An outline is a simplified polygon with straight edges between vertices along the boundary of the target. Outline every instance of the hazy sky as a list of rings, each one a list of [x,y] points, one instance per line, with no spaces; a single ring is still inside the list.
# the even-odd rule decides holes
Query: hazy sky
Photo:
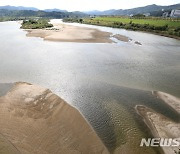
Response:
[[[35,7],[40,9],[55,8],[64,9],[70,11],[79,11],[98,10],[117,9],[126,9],[136,7],[143,6],[151,4],[164,5],[169,5],[173,4],[180,3],[180,0],[130,0],[132,1],[128,0],[0,0],[0,6],[7,5],[20,6],[24,6]]]

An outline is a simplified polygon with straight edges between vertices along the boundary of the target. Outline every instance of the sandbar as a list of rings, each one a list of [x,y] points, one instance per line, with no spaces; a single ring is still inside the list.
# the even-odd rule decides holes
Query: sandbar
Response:
[[[44,39],[45,40],[52,41],[67,42],[71,42],[90,43],[111,43],[113,42],[110,38],[111,33],[107,32],[105,32],[95,29],[91,28],[81,27],[64,24],[54,24],[54,26],[53,28],[43,29],[29,29],[25,31],[29,32],[27,34],[28,37],[40,37]]]
[[[14,85],[5,95],[0,97],[0,154],[8,149],[13,153],[32,154],[89,154],[109,154],[109,152],[93,129],[77,109],[71,106],[66,102],[58,96],[54,94],[48,89],[41,87],[40,86],[22,82],[19,82],[14,84]]]
[[[149,128],[153,136],[153,137],[158,138],[162,138],[167,139],[172,138],[170,139],[179,138],[180,136],[180,123],[172,121],[172,120],[159,113],[158,113],[151,109],[145,106],[141,105],[137,105],[135,108],[137,112],[142,118],[146,124]],[[163,146],[162,149],[165,154],[174,154],[175,152],[178,153],[179,151],[179,147],[175,146]]]

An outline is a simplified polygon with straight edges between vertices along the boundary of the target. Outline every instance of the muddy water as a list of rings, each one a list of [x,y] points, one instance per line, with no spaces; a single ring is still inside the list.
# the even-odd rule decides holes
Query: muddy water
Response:
[[[7,83],[0,83],[0,97],[3,96],[12,88],[13,84]]]
[[[135,113],[134,106],[138,104],[143,104],[163,114],[176,121],[179,121],[179,116],[175,113],[166,105],[151,94],[151,90],[159,90],[180,97],[180,41],[164,37],[138,32],[134,32],[110,28],[89,26],[114,33],[125,34],[130,37],[135,41],[141,42],[142,46],[137,45],[132,42],[127,43],[119,42],[115,44],[69,43],[52,42],[44,41],[40,38],[28,38],[23,30],[19,29],[20,25],[15,22],[0,23],[0,83],[10,83],[18,81],[23,81],[41,85],[51,89],[54,92],[63,98],[69,103],[76,107],[85,117],[93,127],[110,151],[114,151],[118,147],[128,147],[135,153],[156,153],[159,149],[144,148],[140,148],[139,144],[142,137],[149,137],[151,135],[139,116]],[[88,25],[79,25],[83,27]]]

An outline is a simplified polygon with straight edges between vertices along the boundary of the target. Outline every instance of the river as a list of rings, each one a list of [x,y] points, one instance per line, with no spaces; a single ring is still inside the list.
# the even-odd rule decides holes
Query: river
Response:
[[[50,89],[55,93],[64,99],[70,104],[77,108],[92,126],[108,148],[112,152],[118,147],[126,144],[130,148],[137,154],[152,153],[158,152],[158,149],[148,148],[139,148],[141,137],[150,137],[151,135],[147,128],[135,111],[134,107],[138,104],[145,105],[166,116],[176,121],[179,120],[177,114],[159,99],[152,95],[151,91],[155,90],[169,93],[180,98],[180,41],[178,40],[146,33],[129,31],[121,29],[116,29],[105,27],[87,25],[71,24],[72,25],[94,28],[104,31],[111,32],[114,34],[121,34],[129,37],[134,40],[127,43],[123,42],[113,43],[77,43],[55,42],[44,41],[40,38],[30,37],[26,37],[26,32],[19,28],[20,24],[17,22],[2,22],[0,25],[0,84],[1,87],[8,83],[20,81],[28,82],[40,85]],[[143,45],[134,44],[133,41],[138,41]]]

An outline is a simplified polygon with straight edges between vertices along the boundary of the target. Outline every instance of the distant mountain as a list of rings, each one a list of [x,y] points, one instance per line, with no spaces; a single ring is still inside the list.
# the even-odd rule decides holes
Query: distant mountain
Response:
[[[55,9],[46,9],[43,11],[48,12],[69,12],[67,10],[63,10],[54,8]]]
[[[13,10],[27,10],[38,11],[38,9],[33,7],[29,7],[17,6],[18,7],[14,6],[7,5],[5,6],[0,6],[0,9]]]
[[[116,11],[115,9],[110,9],[112,10],[100,11],[96,10],[83,12],[90,15],[109,15]]]
[[[123,10],[123,9],[116,10],[114,9],[103,11],[93,10],[95,11],[81,12],[77,11],[71,12],[67,12],[69,11],[53,8],[55,9],[50,9],[40,10],[36,8],[32,7],[14,6],[6,5],[8,6],[0,6],[0,16],[3,16],[3,14],[6,16],[15,16],[17,17],[21,15],[24,16],[29,16],[27,15],[33,16],[37,16],[35,15],[42,16],[54,16],[54,15],[58,17],[61,16],[68,16],[68,15],[72,17],[84,17],[88,15],[130,15],[149,13],[154,16],[161,16],[163,12],[167,11],[169,12],[173,9],[180,9],[180,3],[175,5],[163,6],[155,5],[155,4],[142,7],[139,7],[131,9],[127,9]]]
[[[78,11],[72,11],[74,12],[69,12],[71,13],[75,15],[77,16],[75,17],[81,17],[90,16],[88,14]]]
[[[100,15],[104,14],[104,11],[92,10],[94,11],[84,11],[84,13],[91,15]]]
[[[127,9],[123,10],[124,9],[114,10],[98,11],[94,11],[84,12],[89,14],[92,15],[124,15],[139,14],[149,13],[158,12],[164,10],[164,11],[166,10],[170,11],[168,10],[176,9],[180,9],[180,3],[178,4],[166,6],[162,6],[156,5],[155,4],[142,7],[139,7],[131,9]]]
[[[87,14],[79,12],[47,12],[39,10],[38,11],[26,10],[14,10],[0,9],[0,17],[17,17],[15,18],[22,17],[38,17],[55,18],[69,18],[84,17],[88,16]]]
[[[36,8],[32,7],[25,7],[21,6],[15,7],[17,6],[12,6],[6,5],[8,6],[0,6],[0,17],[41,17],[58,18],[62,18],[73,17],[71,18],[78,17],[84,17],[88,16],[88,15],[82,12],[77,11],[73,12],[69,12],[65,10],[56,9],[52,9],[40,10]]]

